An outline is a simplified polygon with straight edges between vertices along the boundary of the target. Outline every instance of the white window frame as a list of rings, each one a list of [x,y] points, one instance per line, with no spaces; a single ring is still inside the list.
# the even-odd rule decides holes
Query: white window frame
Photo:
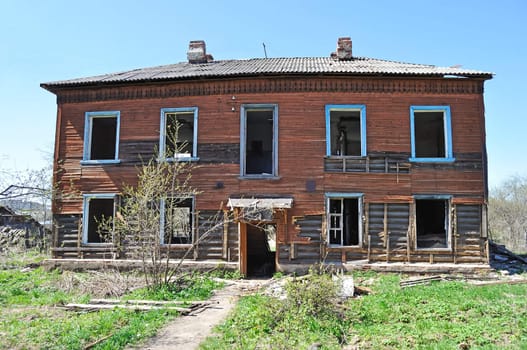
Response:
[[[454,162],[455,160],[453,155],[452,138],[451,115],[450,106],[410,106],[410,120],[411,142],[411,157],[408,161],[415,162]],[[445,157],[416,157],[416,151],[415,118],[415,112],[439,112],[443,113],[444,143],[445,153]]]
[[[166,200],[170,198],[161,199],[160,206],[160,232],[159,241],[161,245],[169,246],[179,246],[181,247],[190,246],[194,243],[195,233],[197,228],[195,226],[195,197],[191,196],[186,197],[178,197],[173,199],[181,199],[179,200],[191,199],[192,206],[191,207],[191,232],[190,243],[173,243],[169,244],[164,242],[165,218],[165,212]]]
[[[363,235],[363,197],[364,197],[363,193],[325,193],[326,211],[326,242],[329,247],[339,247],[343,248],[350,247],[356,248],[358,247],[362,247]],[[337,200],[339,199],[343,200],[346,199],[357,199],[358,203],[358,236],[358,245],[330,244],[331,224],[331,218],[336,215],[330,212],[330,200]],[[340,230],[343,231],[343,217],[342,212],[341,214],[337,214],[337,216],[340,215]],[[343,242],[343,237],[341,237],[341,242]],[[343,204],[340,208],[343,209]],[[343,232],[340,233],[343,235]]]
[[[357,104],[341,105],[331,104],[325,106],[326,138],[326,157],[363,157],[367,156],[367,141],[366,118],[366,105],[362,104]],[[331,142],[332,138],[331,131],[331,111],[354,111],[360,113],[360,125],[361,147],[361,153],[359,156],[355,155],[344,155],[346,156],[332,155],[331,152]]]
[[[413,218],[415,225],[415,238],[414,249],[417,251],[452,251],[452,219],[450,214],[452,210],[452,195],[443,195],[445,194],[431,195],[426,194],[424,195],[414,195],[414,209]],[[447,247],[439,248],[419,248],[417,245],[418,238],[417,235],[417,221],[416,204],[416,200],[441,200],[447,202],[446,208],[445,219],[447,222],[446,229]]]
[[[198,107],[182,107],[180,108],[162,108],[160,115],[160,131],[159,152],[159,156],[161,160],[170,161],[195,161],[199,160],[197,151],[198,149]],[[166,152],[167,137],[166,132],[167,115],[172,113],[176,114],[181,113],[193,113],[194,120],[193,121],[193,141],[192,154],[190,157],[186,156],[181,156],[177,155],[167,157]]]
[[[278,104],[242,104],[240,110],[240,178],[247,179],[261,179],[278,178]],[[273,137],[272,174],[246,174],[246,156],[247,128],[247,112],[253,111],[257,111],[260,110],[273,110]]]
[[[103,242],[88,242],[89,220],[89,208],[90,200],[95,199],[112,199],[114,204],[114,210],[113,217],[115,217],[116,203],[117,193],[91,193],[89,194],[83,194],[83,205],[82,228],[82,243],[85,245],[106,245],[109,243]]]
[[[97,112],[85,112],[85,119],[84,140],[83,159],[80,163],[84,165],[95,164],[113,164],[120,163],[119,156],[120,125],[120,111],[99,111]],[[93,120],[99,118],[116,118],[116,135],[115,146],[114,159],[91,159],[91,146],[92,142]]]

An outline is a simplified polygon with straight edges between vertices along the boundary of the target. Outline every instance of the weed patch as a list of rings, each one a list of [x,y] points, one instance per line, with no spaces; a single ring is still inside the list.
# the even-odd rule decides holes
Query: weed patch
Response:
[[[305,349],[316,343],[320,345],[319,349],[341,349],[344,344],[352,344],[361,349],[448,349],[467,348],[510,349],[527,348],[527,285],[501,285],[475,286],[462,282],[433,282],[432,284],[403,289],[399,287],[400,276],[393,274],[382,275],[369,272],[355,274],[356,284],[366,283],[375,293],[350,300],[340,306],[335,303],[335,296],[322,277],[305,285],[287,286],[288,295],[285,301],[262,295],[247,296],[241,299],[232,316],[222,325],[217,328],[219,335],[209,339],[202,345],[202,349],[238,349],[255,348],[290,349],[294,348]]]
[[[104,281],[109,280],[100,273],[74,274],[70,272],[63,274],[57,271],[47,272],[40,269],[28,271],[8,270],[0,271],[0,348],[19,349],[35,348],[56,349],[80,349],[92,344],[94,349],[121,349],[126,345],[154,335],[161,326],[169,320],[177,316],[177,312],[166,310],[155,310],[147,312],[136,312],[122,309],[106,310],[88,313],[67,311],[60,306],[66,303],[79,303],[88,302],[93,295],[85,286],[91,283],[95,286],[94,278]],[[180,284],[168,285],[162,290],[141,289],[134,292],[133,297],[154,300],[196,300],[210,297],[212,290],[221,286],[206,275],[196,274],[182,279]],[[64,289],[64,283],[72,288]]]

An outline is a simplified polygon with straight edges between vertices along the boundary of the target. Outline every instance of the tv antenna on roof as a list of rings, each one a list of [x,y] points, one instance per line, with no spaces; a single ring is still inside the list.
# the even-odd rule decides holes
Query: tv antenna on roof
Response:
[[[262,44],[263,46],[265,58],[267,58],[267,55],[266,46],[264,42]]]

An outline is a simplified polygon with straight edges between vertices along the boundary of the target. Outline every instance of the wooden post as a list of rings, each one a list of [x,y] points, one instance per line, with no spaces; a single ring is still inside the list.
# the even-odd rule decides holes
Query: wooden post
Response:
[[[390,239],[389,232],[386,232],[386,243],[387,241],[386,250],[386,260],[387,264],[389,262],[390,246]]]
[[[411,244],[410,235],[413,219],[411,214],[412,210],[412,206],[410,204],[409,208],[408,219],[409,221],[406,236],[406,246],[407,262],[410,263],[410,248]]]
[[[239,269],[241,274],[246,275],[247,273],[247,229],[246,225],[248,224],[242,222],[238,222],[239,240]]]
[[[388,207],[387,203],[384,203],[384,211],[383,224],[384,242],[386,248],[388,233]]]
[[[485,243],[486,255],[486,263],[489,264],[490,264],[490,248],[489,250],[490,246],[489,239],[487,238]]]
[[[195,215],[194,216],[194,237],[194,242],[195,242],[193,254],[193,259],[196,260],[199,258],[199,241],[200,237],[199,232],[199,225],[198,227],[199,219],[199,211],[196,211]],[[170,254],[169,251],[168,254]]]
[[[79,218],[78,225],[77,250],[77,254],[80,259],[83,259],[83,254],[81,249],[82,233],[83,228],[82,223],[82,218]]]
[[[364,211],[363,215],[365,219],[364,222],[364,231],[363,244],[367,242],[368,242],[369,232],[369,203],[365,203],[364,206]]]
[[[367,255],[367,259],[368,263],[371,262],[370,255],[371,257],[371,237],[372,236],[368,235],[368,244]]]
[[[454,205],[452,212],[452,233],[454,237],[453,248],[453,255],[454,264],[457,264],[457,244],[458,240],[457,227],[457,215],[456,208]]]
[[[228,219],[228,214],[226,210],[224,210],[223,217],[223,241],[222,258],[224,259],[228,259],[228,228],[229,224]]]

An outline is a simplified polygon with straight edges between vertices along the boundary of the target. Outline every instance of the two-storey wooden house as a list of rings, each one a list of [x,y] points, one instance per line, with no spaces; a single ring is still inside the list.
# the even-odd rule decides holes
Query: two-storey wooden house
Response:
[[[196,261],[214,261],[237,266],[244,273],[253,274],[277,270],[290,271],[320,262],[347,264],[358,261],[367,262],[485,263],[486,259],[486,238],[487,170],[483,92],[485,80],[492,78],[492,73],[458,68],[406,63],[352,56],[350,38],[340,38],[335,52],[327,57],[213,60],[202,41],[191,42],[187,62],[77,79],[45,83],[40,86],[56,94],[58,106],[55,151],[55,181],[62,193],[54,199],[54,256],[58,258],[79,258],[102,257],[109,248],[98,238],[95,217],[114,214],[116,201],[124,183],[134,184],[141,159],[150,159],[158,148],[162,158],[193,162],[200,165],[193,174],[192,184],[201,194],[180,202],[182,210],[189,214],[189,237],[174,237],[171,251],[176,255],[186,249],[200,234],[200,221],[215,213],[223,201],[231,210],[258,209],[260,225],[256,226],[244,221],[225,223],[224,228],[196,247],[192,259]],[[187,147],[177,155],[168,154],[167,127],[177,121]]]

